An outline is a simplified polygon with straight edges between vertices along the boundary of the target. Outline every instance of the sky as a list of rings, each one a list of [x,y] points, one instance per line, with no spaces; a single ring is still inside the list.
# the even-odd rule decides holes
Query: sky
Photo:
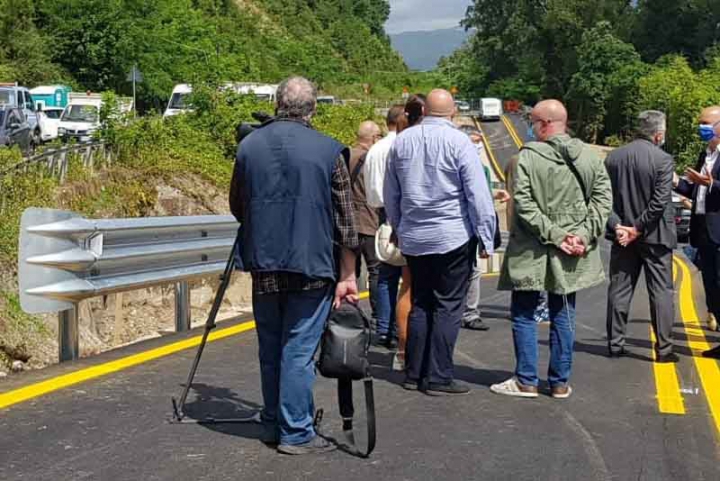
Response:
[[[391,7],[391,14],[386,26],[387,33],[393,34],[410,31],[432,30],[456,27],[463,18],[467,7],[471,4],[472,0],[389,0]]]

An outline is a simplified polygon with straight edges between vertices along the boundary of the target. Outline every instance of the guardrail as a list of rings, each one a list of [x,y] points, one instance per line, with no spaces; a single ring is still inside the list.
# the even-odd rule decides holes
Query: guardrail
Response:
[[[219,274],[223,272],[237,233],[239,225],[232,216],[199,216],[98,220],[85,219],[71,212],[35,208],[26,210],[22,217],[19,260],[19,279],[21,308],[29,314],[59,313],[58,341],[60,362],[79,358],[78,306],[81,301],[103,295],[128,291],[166,284],[175,284],[176,309],[175,318],[176,330],[182,331],[190,329],[189,289],[187,281]]]
[[[91,142],[71,145],[55,149],[48,149],[42,153],[31,156],[10,168],[0,173],[0,177],[8,174],[12,172],[27,171],[30,167],[40,165],[45,166],[48,172],[52,175],[59,177],[61,183],[64,182],[67,175],[70,157],[77,154],[86,168],[91,168],[97,163],[101,162],[108,163],[112,161],[112,150],[102,141]]]

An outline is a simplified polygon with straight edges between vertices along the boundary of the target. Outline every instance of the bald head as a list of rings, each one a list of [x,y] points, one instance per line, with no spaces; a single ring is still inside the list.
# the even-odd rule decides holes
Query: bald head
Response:
[[[531,114],[531,118],[533,129],[538,140],[545,141],[556,135],[565,134],[567,131],[568,113],[565,107],[560,101],[551,99],[539,102],[533,109]]]
[[[358,129],[357,136],[357,144],[364,146],[368,148],[372,146],[382,135],[381,129],[375,122],[371,121],[365,121],[360,124]]]
[[[426,104],[427,114],[428,116],[449,118],[454,116],[455,112],[455,105],[453,97],[448,91],[441,89],[436,89],[431,91],[427,98]]]

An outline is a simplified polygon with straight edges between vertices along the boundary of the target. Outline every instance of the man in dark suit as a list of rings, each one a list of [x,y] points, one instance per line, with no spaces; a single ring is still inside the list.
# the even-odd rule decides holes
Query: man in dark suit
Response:
[[[655,349],[657,362],[678,362],[678,357],[673,352],[672,330],[675,316],[672,270],[673,249],[677,246],[677,238],[672,201],[674,163],[672,157],[659,148],[665,141],[666,117],[661,111],[646,111],[639,115],[638,136],[635,141],[612,152],[606,160],[606,166],[613,186],[613,211],[609,219],[607,237],[614,241],[611,252],[610,271],[611,281],[608,294],[607,321],[608,344],[610,357],[619,357],[625,354],[625,337],[629,310],[633,295],[640,273],[644,269],[649,295],[652,325],[657,339]]]
[[[699,134],[703,141],[707,143],[707,148],[700,153],[696,167],[686,169],[686,179],[676,179],[676,192],[693,200],[693,207],[691,219],[690,236],[691,245],[697,248],[700,256],[701,269],[707,304],[715,318],[720,318],[720,165],[718,161],[720,155],[720,105],[703,109],[699,121]],[[703,356],[720,359],[720,345],[714,349],[705,352]]]

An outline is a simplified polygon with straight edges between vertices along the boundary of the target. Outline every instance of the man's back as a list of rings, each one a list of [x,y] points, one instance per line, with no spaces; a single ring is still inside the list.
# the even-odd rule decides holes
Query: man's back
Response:
[[[385,201],[396,216],[403,252],[409,255],[443,254],[464,244],[475,235],[475,227],[482,223],[488,224],[490,234],[494,229],[494,215],[491,196],[485,180],[477,150],[468,137],[456,129],[450,121],[439,118],[426,118],[422,124],[404,131],[396,140],[390,156],[386,181]],[[388,198],[390,193],[399,195],[400,205],[395,205]],[[478,205],[483,205],[486,211],[478,215]],[[468,202],[475,202],[475,208],[469,208]],[[487,249],[487,239],[482,239]]]
[[[672,248],[676,246],[677,238],[674,220],[674,208],[672,202],[672,182],[673,162],[672,157],[645,139],[639,139],[612,152],[605,161],[613,189],[613,214],[618,216],[614,220],[625,226],[641,227],[641,241],[650,244],[660,244]]]

